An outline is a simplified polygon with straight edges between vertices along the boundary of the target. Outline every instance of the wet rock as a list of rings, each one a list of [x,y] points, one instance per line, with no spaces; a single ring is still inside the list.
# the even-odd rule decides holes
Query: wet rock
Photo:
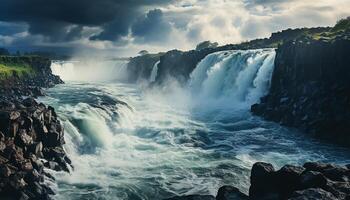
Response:
[[[1,164],[0,167],[0,176],[3,177],[11,177],[9,176],[13,173],[12,172],[8,166],[4,164]]]
[[[251,181],[251,185],[249,189],[249,195],[250,199],[272,198],[279,195],[276,192],[276,182],[275,177],[274,175],[275,171],[274,167],[270,164],[268,163],[258,162],[253,165],[251,172],[250,181]]]
[[[294,192],[291,198],[288,199],[290,200],[338,200],[332,193],[322,190],[324,189],[316,188],[310,188],[310,189],[299,191]]]
[[[313,162],[307,162],[302,166],[308,171],[314,171],[321,172],[321,173],[325,171],[323,170],[334,168],[334,165],[325,163]]]
[[[350,51],[350,41],[347,36],[330,41],[323,41],[308,37],[296,38],[290,41],[286,41],[276,49],[275,65],[268,95],[261,99],[260,103],[251,106],[252,113],[268,120],[274,121],[283,125],[294,127],[317,138],[336,143],[350,147],[350,140],[349,136],[350,128],[350,89],[350,71],[348,65],[350,58],[348,55]]]
[[[215,200],[215,197],[208,195],[191,195],[187,196],[185,196],[173,197],[165,200]]]
[[[291,165],[286,165],[283,167],[275,173],[276,185],[278,189],[278,191],[281,195],[283,197],[289,196],[292,192],[298,189],[301,189],[300,184],[300,176],[305,169],[302,167],[295,166]]]
[[[42,142],[38,142],[33,144],[32,144],[28,146],[28,150],[27,151],[39,157],[40,157],[44,156],[42,154],[43,147]]]
[[[223,186],[219,188],[216,198],[216,200],[247,200],[249,199],[247,195],[241,192],[238,188],[230,186]]]
[[[19,118],[20,116],[20,112],[16,111],[10,112],[10,116],[9,114],[10,120],[15,120]]]
[[[37,105],[38,104],[34,98],[30,97],[25,99],[22,101],[22,104],[27,107],[32,107]]]
[[[29,135],[27,133],[25,129],[21,129],[17,135],[15,139],[15,143],[19,146],[23,148],[24,147],[32,145],[33,141],[33,138]]]
[[[9,90],[12,96],[7,99],[15,103],[4,103],[0,101],[0,198],[11,199],[38,199],[42,200],[51,199],[49,195],[54,194],[53,190],[47,186],[43,184],[44,176],[54,180],[54,178],[43,170],[45,166],[53,170],[61,171],[62,170],[69,171],[68,166],[71,162],[62,147],[63,141],[63,130],[52,107],[46,107],[43,103],[38,103],[31,97],[22,100],[21,97],[15,95],[40,95],[39,89],[37,93],[20,88]],[[44,149],[52,154],[46,158],[43,153]],[[48,159],[44,166],[40,158]],[[2,86],[0,84],[0,91]]]
[[[303,188],[322,188],[326,186],[328,181],[326,177],[322,174],[319,172],[311,171],[307,171],[301,175],[300,179],[300,183]]]

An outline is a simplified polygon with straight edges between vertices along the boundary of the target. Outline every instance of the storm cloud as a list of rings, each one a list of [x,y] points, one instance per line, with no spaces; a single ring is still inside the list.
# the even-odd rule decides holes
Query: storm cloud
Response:
[[[93,37],[93,39],[110,40],[115,40],[128,34],[128,29],[133,21],[140,15],[142,15],[145,7],[158,5],[159,6],[172,2],[172,0],[85,0],[74,0],[70,1],[62,0],[2,0],[0,8],[0,21],[13,22],[23,22],[29,24],[29,34],[40,34],[52,41],[62,41],[76,39],[81,33],[83,26],[101,26],[103,30],[101,33]],[[71,25],[77,25],[78,28],[71,29]]]
[[[155,52],[177,48],[183,50],[193,49],[197,43],[208,40],[221,44],[236,43],[255,38],[268,37],[273,32],[289,28],[320,26],[330,26],[335,24],[337,20],[350,15],[350,0],[320,0],[316,3],[312,1],[298,0],[237,0],[233,1],[225,0],[2,0],[0,8],[0,46],[12,48],[19,46],[24,48],[29,46],[42,47],[46,49],[63,48],[85,51],[92,49],[96,51],[124,52],[128,56],[136,53],[143,49]]]

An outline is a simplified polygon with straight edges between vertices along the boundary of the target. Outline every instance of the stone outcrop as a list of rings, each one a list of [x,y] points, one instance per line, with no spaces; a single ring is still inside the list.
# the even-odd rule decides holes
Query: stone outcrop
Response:
[[[151,75],[152,70],[154,65],[158,62],[162,53],[158,53],[160,54],[147,54],[138,56],[130,59],[130,60],[127,65],[128,77],[128,81],[131,82],[136,82],[144,80],[148,80]]]
[[[258,162],[253,165],[250,178],[251,184],[248,195],[241,192],[236,187],[230,186],[223,186],[219,189],[216,197],[208,195],[195,195],[170,198],[173,200],[202,200],[206,199],[213,200],[285,200],[348,200],[350,197],[350,169],[346,166],[338,166],[330,164],[312,162],[308,162],[301,166],[286,165],[280,169],[276,171],[272,165],[268,163]]]
[[[350,123],[350,70],[349,66],[350,60],[350,33],[348,32],[330,41],[319,40],[315,40],[311,38],[302,38],[285,43],[276,50],[275,68],[273,74],[270,91],[268,95],[262,98],[260,103],[252,106],[251,111],[255,114],[261,116],[265,119],[275,121],[288,126],[296,127],[319,138],[345,145],[350,147]]]
[[[278,32],[272,33],[271,38],[257,39],[237,44],[231,44],[218,47],[212,47],[195,50],[186,51],[172,50],[165,53],[141,55],[130,59],[127,69],[130,82],[136,82],[144,79],[148,80],[154,65],[158,61],[160,61],[158,68],[158,73],[156,79],[156,84],[161,84],[170,78],[177,80],[180,83],[185,84],[189,78],[191,73],[199,62],[208,55],[215,52],[229,50],[240,50],[266,48],[275,48],[282,43],[294,39],[307,32],[314,34],[332,29],[329,27],[325,27],[323,28],[311,28],[289,29]]]
[[[200,61],[208,55],[215,52],[229,50],[244,50],[251,49],[272,48],[276,48],[280,44],[294,39],[306,33],[314,34],[326,31],[331,29],[328,26],[323,28],[312,28],[292,29],[288,29],[280,32],[272,33],[271,38],[258,39],[245,42],[238,44],[231,44],[214,48],[207,48],[199,50],[183,51],[175,50],[169,51],[160,57],[160,62],[158,68],[158,75],[156,79],[157,84],[161,84],[169,78],[172,78],[176,80],[180,83],[186,83],[189,78],[191,73],[195,68]]]
[[[59,77],[52,75],[50,67],[50,61],[46,59],[38,57],[0,57],[0,63],[22,64],[33,69],[35,73],[30,75],[25,75],[19,76],[15,74],[0,80],[0,176],[0,195],[1,199],[21,199],[25,200],[30,199],[50,199],[50,195],[54,194],[53,190],[44,183],[44,179],[54,179],[51,175],[45,172],[44,168],[58,171],[62,170],[68,172],[72,169],[71,161],[67,156],[62,146],[64,143],[64,131],[55,111],[52,107],[37,102],[33,97],[42,96],[43,94],[41,87],[50,87],[62,82]],[[30,96],[25,98],[22,96]]]
[[[16,98],[22,95],[25,96],[34,96],[34,97],[43,95],[43,91],[41,88],[53,87],[54,85],[64,83],[58,76],[52,74],[51,67],[51,61],[46,58],[35,56],[22,56],[18,57],[14,56],[0,56],[0,63],[10,64],[15,65],[22,65],[32,69],[33,74],[25,74],[21,76],[15,73],[10,76],[0,78],[0,92],[4,97],[11,98],[9,97]]]
[[[43,171],[44,167],[59,171],[63,170],[69,172],[71,160],[66,155],[62,146],[64,143],[64,135],[63,128],[58,120],[54,109],[38,103],[33,98],[28,98],[21,101],[1,101],[0,120],[0,196],[12,199],[49,199],[48,195],[53,194],[52,190],[43,183],[45,172]]]

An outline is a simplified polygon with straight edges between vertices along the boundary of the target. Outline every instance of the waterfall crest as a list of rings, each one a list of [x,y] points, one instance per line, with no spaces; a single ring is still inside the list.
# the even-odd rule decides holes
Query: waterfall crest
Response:
[[[51,68],[53,74],[60,76],[62,80],[67,81],[108,81],[117,80],[122,81],[127,80],[127,61],[119,60],[106,60],[104,61],[52,61]]]
[[[274,49],[260,49],[258,50],[236,50],[216,52],[208,55],[200,62],[190,76],[189,85],[189,89],[193,95],[200,99],[207,101],[213,100],[221,100],[220,103],[224,103],[223,101],[242,103],[250,105],[258,101],[267,91],[269,87],[273,69],[275,56],[276,54]]]

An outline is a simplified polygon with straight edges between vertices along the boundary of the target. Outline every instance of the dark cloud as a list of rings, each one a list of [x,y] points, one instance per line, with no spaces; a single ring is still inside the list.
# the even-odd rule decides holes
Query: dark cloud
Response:
[[[18,33],[25,32],[27,30],[27,26],[24,24],[8,23],[4,22],[0,22],[0,35],[7,36],[13,35]]]
[[[171,25],[163,18],[163,14],[161,10],[159,9],[155,9],[150,11],[145,15],[137,19],[137,20],[133,25],[131,29],[132,35],[136,38],[137,42],[162,42],[168,39],[169,34],[171,31]]]
[[[29,26],[29,33],[42,35],[46,37],[51,41],[61,41],[73,39],[77,39],[81,32],[83,26],[101,26],[104,30],[101,34],[94,37],[93,39],[111,40],[116,39],[127,34],[127,29],[136,17],[144,12],[144,8],[169,3],[174,0],[68,0],[2,0],[0,8],[0,21],[11,22],[26,22]],[[70,29],[73,24],[80,28]],[[115,26],[121,26],[116,28]]]

